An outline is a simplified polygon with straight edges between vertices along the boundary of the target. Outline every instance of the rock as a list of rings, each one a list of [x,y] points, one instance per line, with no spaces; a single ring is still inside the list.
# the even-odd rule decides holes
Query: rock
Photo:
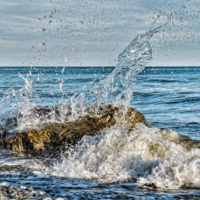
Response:
[[[14,152],[18,152],[19,153],[24,152],[24,148],[22,142],[24,137],[23,134],[20,134],[15,137],[13,137],[9,139],[9,143],[13,144],[12,145],[12,151]]]
[[[21,198],[22,197],[20,193],[17,191],[16,199],[17,198]]]
[[[33,190],[33,187],[29,187],[28,190],[26,187],[22,186],[19,188],[15,186],[9,186],[11,187],[4,186],[6,187],[2,186],[4,187],[0,187],[0,199],[28,199],[32,198],[37,199],[42,199],[40,198],[44,199],[41,197],[47,197],[46,193],[44,192],[40,192],[42,191],[38,192]],[[12,189],[12,193],[11,191]],[[2,190],[4,191],[1,191]]]
[[[23,197],[32,197],[34,196],[30,193],[25,193],[27,194],[23,194]]]
[[[10,188],[8,188],[7,191],[8,194],[12,194],[13,192],[14,191]]]
[[[89,111],[86,115],[79,117],[76,121],[46,125],[37,129],[28,130],[23,132],[17,133],[11,133],[8,138],[9,139],[4,139],[4,144],[6,141],[6,147],[14,152],[30,154],[34,156],[46,156],[55,157],[59,156],[62,152],[66,152],[67,148],[74,146],[80,141],[82,137],[86,135],[93,136],[100,133],[100,131],[107,127],[110,127],[115,125],[122,126],[126,125],[129,131],[133,129],[137,123],[142,123],[148,126],[144,116],[138,111],[131,107],[124,111],[124,108],[116,107],[109,106],[102,107],[94,114],[93,111]]]
[[[0,192],[2,195],[6,195],[7,193],[7,191],[5,189],[4,191],[0,191]]]
[[[46,194],[45,192],[44,192],[40,192],[35,196],[43,198],[48,196]]]
[[[17,197],[9,194],[10,195],[6,195],[7,199],[17,199]]]
[[[163,137],[163,139],[167,139],[171,142],[173,142],[184,147],[185,148],[189,150],[193,148],[195,148],[200,149],[200,142],[198,140],[194,140],[187,136],[182,135],[178,135],[175,131],[168,129],[170,130],[164,129],[161,132],[161,133]]]
[[[29,191],[34,191],[33,187],[29,187],[28,190]]]
[[[24,190],[27,188],[24,186],[19,186],[21,187],[17,190],[21,189]]]

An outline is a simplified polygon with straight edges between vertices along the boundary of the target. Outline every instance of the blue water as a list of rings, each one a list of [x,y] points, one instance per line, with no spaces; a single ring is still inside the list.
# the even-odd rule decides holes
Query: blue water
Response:
[[[131,86],[134,93],[134,97],[131,102],[132,106],[144,114],[148,122],[159,128],[164,128],[176,130],[179,134],[188,135],[195,139],[199,139],[200,121],[200,88],[199,90],[200,81],[199,76],[200,68],[196,67],[149,67],[137,76],[137,81]],[[62,73],[64,67],[59,67],[55,68],[51,67],[41,67],[31,69],[32,75],[27,79],[32,81],[32,89],[33,87],[32,101],[37,103],[37,105],[52,105],[55,103],[59,103],[60,98],[67,99],[76,93],[78,94],[82,92],[84,87],[85,92],[89,91],[101,79],[105,79],[114,69],[114,67],[70,67],[65,68],[64,72]],[[30,68],[20,67],[12,68],[4,67],[6,68],[0,68],[0,100],[2,100],[4,96],[9,95],[13,89],[17,92],[25,86],[25,81],[19,77],[19,73],[26,77],[30,73]],[[62,92],[60,89],[60,84],[63,80]],[[5,101],[6,105],[9,103]]]
[[[158,128],[172,129],[181,135],[186,135],[193,139],[200,140],[200,88],[199,90],[200,81],[199,76],[200,72],[200,68],[196,67],[149,67],[136,76],[137,80],[131,86],[134,96],[131,101],[131,105],[142,113],[150,124]],[[20,74],[33,84],[29,93],[28,92],[29,100],[37,105],[51,105],[58,104],[61,99],[67,100],[75,94],[78,94],[84,91],[86,93],[92,89],[99,81],[106,78],[114,69],[113,67],[56,67],[39,67],[35,68],[23,67],[2,67],[0,70],[0,107],[1,109],[0,114],[3,115],[7,112],[12,112],[13,105],[20,97],[13,96],[13,90],[17,93],[23,93],[23,97],[27,95],[24,89],[26,85],[24,79],[20,77]],[[200,189],[195,189],[163,190],[136,186],[134,180],[128,180],[121,183],[106,184],[88,180],[78,179],[70,179],[63,177],[60,178],[49,175],[34,174],[32,171],[30,172],[23,166],[21,171],[15,170],[12,174],[8,169],[8,172],[0,171],[0,182],[8,182],[12,185],[18,185],[33,186],[35,190],[44,191],[52,198],[62,197],[72,199],[167,199],[200,199]],[[11,163],[19,159],[23,160],[25,158],[18,158],[14,155],[8,153],[8,157],[4,158],[5,153],[1,153],[1,163],[7,163],[9,159]]]

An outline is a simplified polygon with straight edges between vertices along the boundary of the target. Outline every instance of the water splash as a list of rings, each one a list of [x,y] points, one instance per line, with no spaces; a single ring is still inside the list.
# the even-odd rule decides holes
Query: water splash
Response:
[[[124,50],[118,57],[118,63],[114,70],[107,78],[102,80],[97,84],[93,88],[87,95],[83,98],[81,94],[79,98],[84,99],[84,102],[96,103],[94,104],[98,105],[103,103],[108,104],[128,104],[133,97],[132,86],[136,79],[136,75],[141,72],[152,58],[152,49],[149,43],[150,38],[155,34],[159,32],[164,26],[164,25],[148,31],[148,32],[138,35]]]
[[[51,170],[52,175],[71,178],[94,179],[104,182],[120,182],[132,179],[142,186],[152,186],[165,189],[177,189],[182,187],[193,188],[200,188],[200,180],[199,176],[200,170],[200,149],[194,147],[186,149],[183,144],[176,142],[179,140],[184,140],[175,131],[167,130],[162,131],[154,127],[150,128],[138,123],[137,127],[130,132],[125,128],[120,128],[116,126],[109,128],[103,130],[100,135],[93,136],[85,136],[78,144],[74,154],[73,154],[67,158],[63,157],[62,162],[55,163]]]
[[[73,110],[72,114],[71,119],[75,119],[82,114],[83,116],[88,107],[86,104],[91,104],[97,114],[99,109],[99,108],[105,105],[112,104],[110,105],[119,106],[123,105],[123,113],[125,114],[128,108],[133,97],[133,86],[136,79],[137,74],[144,70],[144,69],[148,63],[152,58],[152,49],[149,41],[154,35],[160,31],[165,27],[166,23],[154,29],[151,29],[145,33],[137,35],[135,39],[130,43],[118,57],[118,63],[113,72],[94,86],[89,92],[84,92],[84,91],[80,94],[76,94],[70,99],[70,103],[72,106]]]
[[[56,123],[67,121],[73,121],[82,116],[86,115],[88,112],[88,107],[92,108],[96,114],[101,106],[110,104],[114,106],[117,105],[123,105],[124,113],[126,113],[126,108],[128,108],[131,100],[133,97],[133,86],[136,79],[136,75],[141,72],[152,58],[152,49],[149,43],[150,38],[164,27],[164,24],[143,34],[138,35],[124,50],[118,57],[118,63],[113,72],[94,86],[89,92],[85,89],[79,94],[75,94],[72,97],[65,99],[66,94],[64,91],[64,79],[58,79],[61,81],[57,84],[61,93],[61,97],[58,105],[51,105],[36,108],[37,100],[41,97],[34,96],[34,91],[32,86],[33,80],[30,78],[34,76],[30,73],[25,77],[20,74],[18,75],[25,81],[25,86],[17,93],[16,91],[12,92],[11,98],[13,102],[11,107],[18,111],[17,118],[17,126],[18,130],[22,130],[26,127],[33,128],[43,124]],[[66,67],[63,67],[61,74],[63,74]],[[37,81],[40,81],[39,75],[37,75]],[[65,58],[65,63],[67,62],[67,58]]]

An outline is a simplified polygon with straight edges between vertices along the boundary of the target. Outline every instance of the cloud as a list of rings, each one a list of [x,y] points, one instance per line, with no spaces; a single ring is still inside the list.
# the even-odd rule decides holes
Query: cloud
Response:
[[[0,24],[1,28],[0,37],[0,65],[28,65],[31,63],[36,63],[43,66],[53,62],[55,66],[64,64],[64,57],[67,57],[69,65],[104,65],[116,65],[115,60],[118,55],[134,38],[137,34],[146,32],[152,26],[154,21],[159,13],[162,15],[155,25],[163,24],[166,20],[171,19],[168,27],[161,33],[154,37],[151,41],[155,53],[154,63],[164,62],[164,66],[171,60],[177,61],[177,57],[185,59],[185,55],[182,49],[188,49],[195,54],[188,59],[188,63],[191,63],[191,59],[195,59],[194,63],[199,63],[200,61],[197,55],[199,52],[193,50],[191,43],[199,42],[199,14],[200,3],[196,0],[192,0],[174,1],[170,0],[166,1],[154,0],[156,1],[118,0],[77,0],[73,1],[69,0],[30,0],[32,1],[23,0],[17,1],[11,0],[1,2],[0,11],[0,15],[1,19]],[[162,59],[167,54],[164,52],[168,52],[168,59]],[[171,54],[172,50],[176,52]],[[187,63],[186,59],[183,64]]]

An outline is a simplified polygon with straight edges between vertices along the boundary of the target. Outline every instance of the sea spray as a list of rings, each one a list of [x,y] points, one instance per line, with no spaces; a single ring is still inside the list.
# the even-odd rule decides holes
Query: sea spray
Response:
[[[34,89],[32,86],[34,77],[38,82],[38,80],[42,81],[42,77],[38,75],[35,76],[31,74],[31,70],[26,77],[21,74],[18,75],[23,79],[25,84],[23,88],[18,91],[15,91],[5,98],[3,102],[8,103],[8,98],[11,102],[10,105],[15,112],[10,114],[9,118],[17,118],[11,130],[21,131],[26,129],[37,128],[43,125],[53,123],[62,123],[65,121],[74,121],[88,114],[88,107],[92,107],[94,115],[98,113],[100,107],[108,105],[117,106],[123,105],[123,113],[125,114],[127,110],[130,106],[130,102],[133,97],[133,87],[136,75],[144,69],[146,65],[152,58],[152,50],[149,42],[150,38],[164,27],[164,24],[143,34],[138,35],[125,49],[118,57],[118,63],[113,72],[96,84],[88,92],[87,88],[79,93],[75,93],[72,97],[67,97],[67,95],[64,91],[64,78],[59,78],[59,82],[58,85],[60,93],[60,99],[58,104],[43,106],[37,103],[41,101],[41,97],[34,94]],[[65,66],[60,73],[64,74]],[[67,61],[67,58],[65,58],[65,65]],[[43,109],[45,114],[41,114]],[[45,101],[41,104],[45,105]],[[95,84],[92,81],[91,84]],[[39,113],[35,112],[39,110]]]
[[[198,187],[200,182],[198,176],[200,166],[199,161],[200,151],[198,146],[192,145],[188,148],[189,141],[185,140],[186,145],[183,144],[184,139],[180,139],[177,133],[173,131],[163,131],[153,127],[149,127],[139,124],[132,131],[128,130],[126,125],[119,127],[120,122],[112,127],[105,129],[95,136],[86,136],[80,141],[71,155],[67,157],[63,157],[59,162],[54,162],[53,167],[47,167],[45,172],[57,176],[63,176],[69,178],[74,178],[93,179],[103,182],[118,182],[130,180],[136,180],[138,185],[145,186],[151,186],[170,189],[176,189],[182,187]],[[133,95],[133,84],[137,74],[142,71],[148,62],[152,57],[152,50],[148,40],[163,27],[159,27],[142,35],[138,35],[134,41],[119,56],[118,64],[112,73],[98,84],[97,84],[88,92],[84,91],[80,94],[76,94],[72,97],[66,100],[61,98],[60,103],[49,106],[35,106],[32,90],[31,73],[27,78],[21,77],[26,82],[25,87],[20,90],[20,95],[15,91],[12,93],[16,100],[19,104],[13,104],[14,108],[18,108],[17,123],[15,120],[15,131],[19,131],[29,129],[36,128],[46,124],[59,123],[74,121],[89,114],[95,116],[99,108],[108,104],[120,106],[123,112],[128,108]],[[62,85],[57,84],[64,93],[64,80]]]
[[[132,85],[136,79],[136,75],[141,72],[145,68],[147,64],[152,58],[152,49],[149,43],[150,38],[155,34],[162,30],[164,25],[158,27],[143,34],[138,35],[124,50],[118,57],[118,63],[113,72],[106,78],[102,80],[97,84],[93,88],[93,89],[82,98],[83,93],[80,96],[84,102],[90,102],[94,103],[98,106],[102,104],[110,104],[114,105],[121,104],[125,105],[130,103],[130,101],[133,97]]]
[[[77,119],[77,117],[84,114],[88,108],[87,104],[92,105],[96,113],[98,113],[99,108],[106,105],[120,106],[122,105],[124,109],[122,112],[125,114],[130,105],[130,101],[132,100],[133,96],[133,87],[136,80],[136,75],[141,72],[145,68],[147,64],[152,58],[152,49],[149,43],[149,41],[153,35],[157,33],[163,29],[166,24],[162,24],[164,25],[158,27],[154,29],[150,29],[147,33],[137,35],[135,39],[130,43],[118,57],[118,63],[112,73],[98,83],[94,85],[94,87],[88,92],[83,92],[79,94],[75,94],[70,101],[73,110],[72,114],[71,119]]]
[[[162,131],[154,127],[150,128],[138,123],[137,127],[130,132],[125,128],[120,128],[116,126],[109,128],[103,130],[100,135],[92,136],[85,136],[78,144],[74,153],[67,158],[63,157],[62,162],[58,162],[51,170],[53,175],[71,178],[94,179],[103,182],[119,182],[132,179],[137,181],[140,186],[152,186],[167,189],[177,189],[183,187],[200,187],[200,179],[199,175],[200,169],[200,149],[193,148],[187,149],[181,145],[176,143],[177,138],[182,137],[172,130],[168,130]]]
[[[85,136],[78,144],[73,154],[67,158],[63,158],[62,162],[56,163],[52,169],[52,173],[57,176],[61,176],[73,178],[94,179],[105,182],[119,182],[131,179],[136,179],[139,185],[146,186],[151,186],[167,189],[177,189],[183,187],[200,187],[200,180],[199,176],[200,168],[200,160],[199,162],[200,151],[198,147],[192,144],[188,146],[190,141],[171,130],[163,130],[138,124],[136,128],[129,132],[126,126],[120,128],[117,124],[114,126],[103,130],[100,135],[94,136]],[[137,74],[143,70],[147,62],[152,59],[152,50],[148,40],[163,27],[158,27],[157,29],[151,30],[147,33],[136,37],[133,41],[118,57],[118,64],[112,73],[93,88],[90,92],[88,99],[92,96],[97,108],[104,103],[118,105],[124,105],[126,110],[132,98],[132,92],[131,87],[135,79]]]

